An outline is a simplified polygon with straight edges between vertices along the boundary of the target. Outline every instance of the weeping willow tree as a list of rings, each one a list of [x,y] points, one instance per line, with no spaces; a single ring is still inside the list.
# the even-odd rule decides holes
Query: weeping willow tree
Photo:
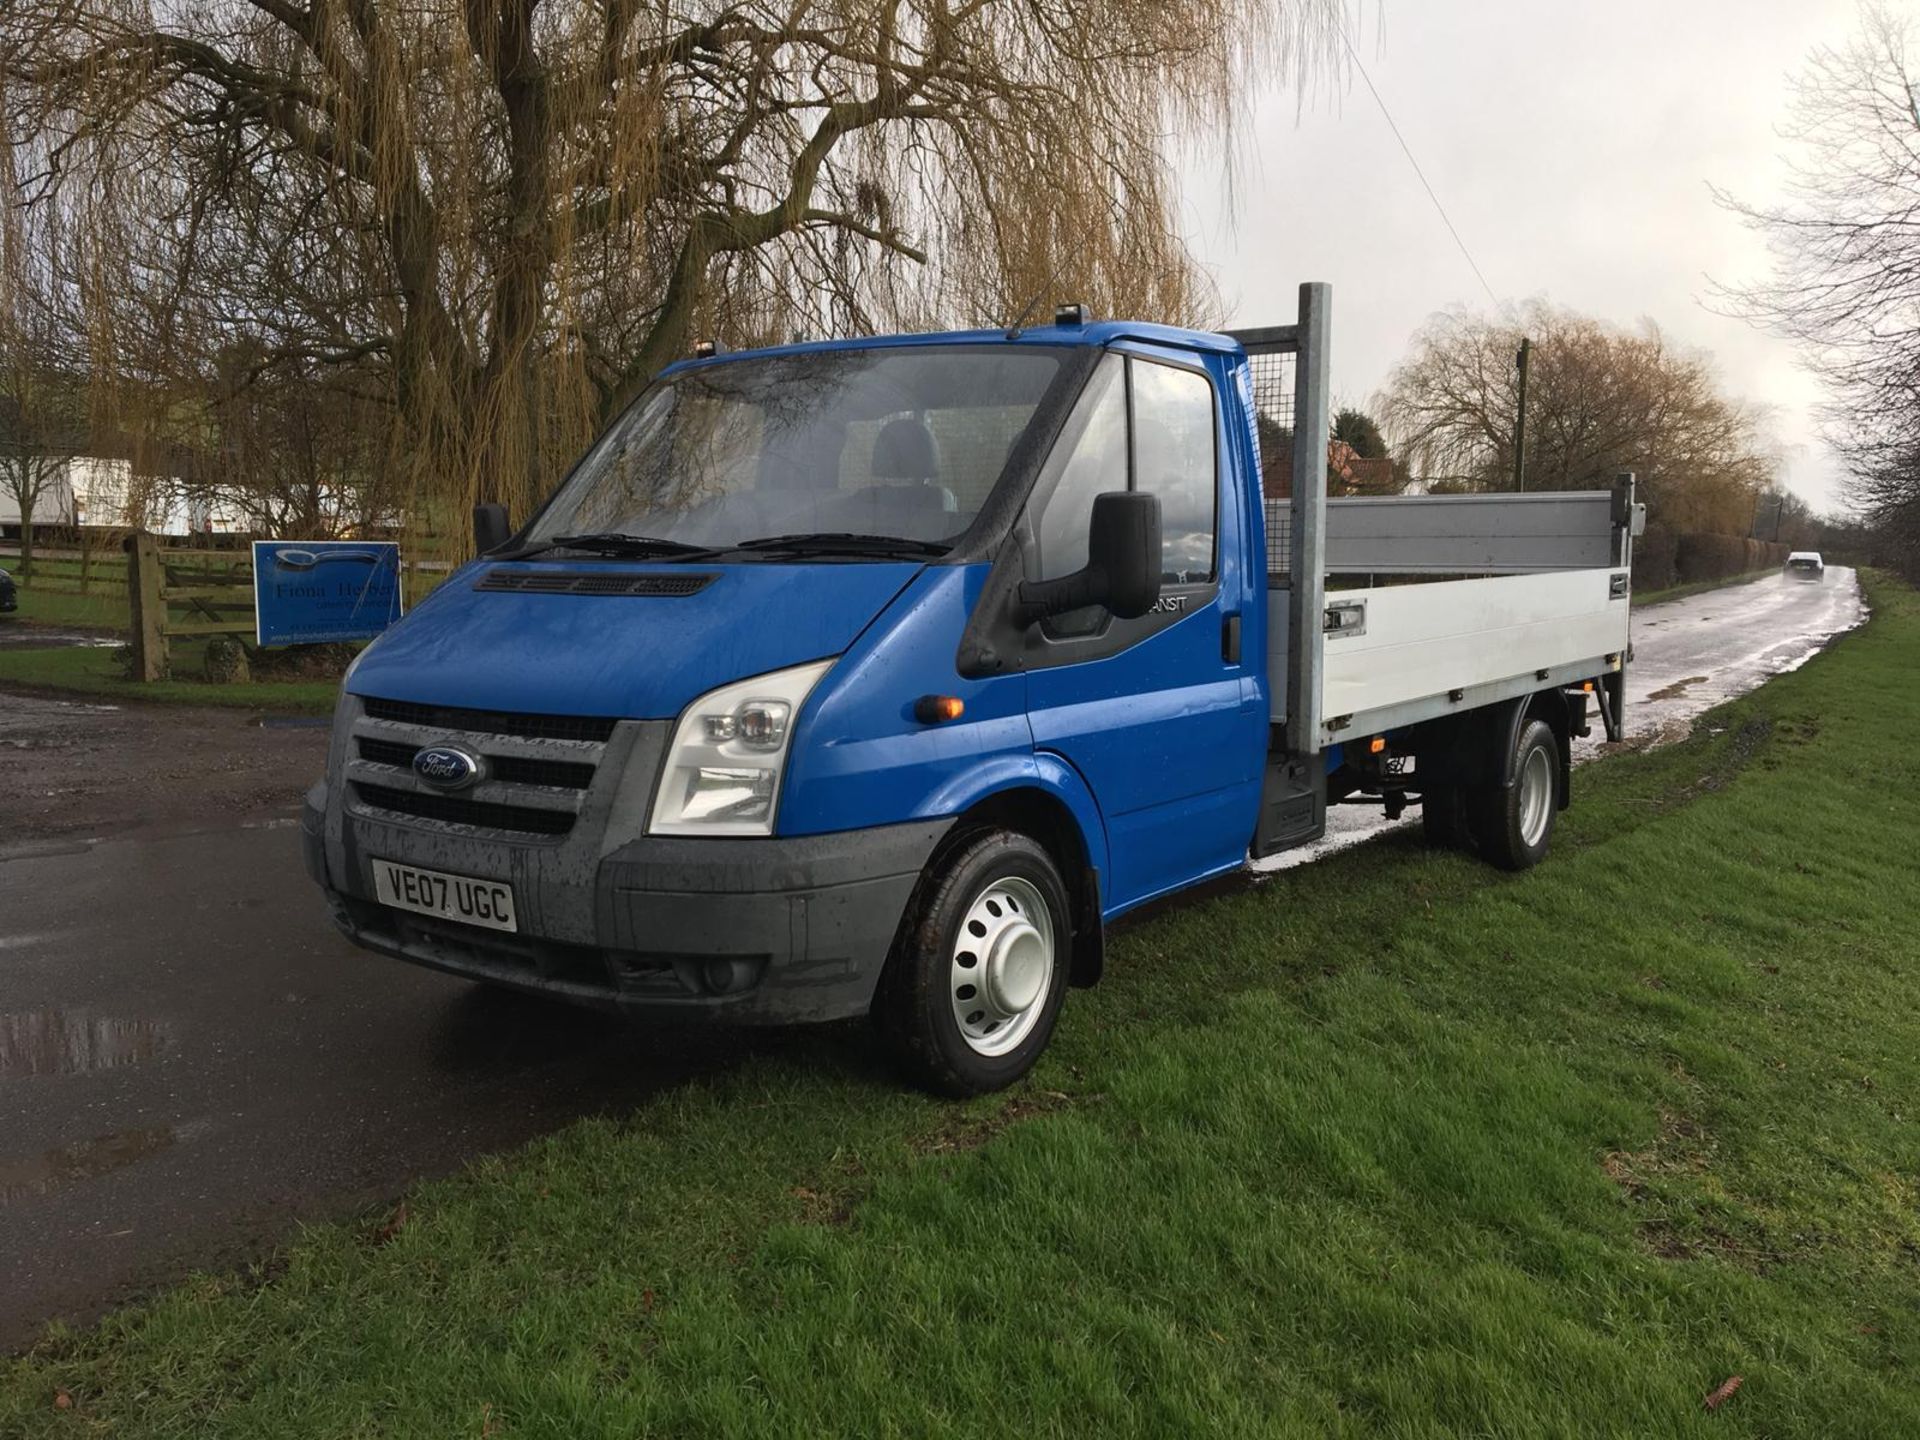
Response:
[[[184,395],[231,396],[248,386],[315,388],[382,403],[384,472],[403,479],[411,515],[453,516],[477,499],[501,499],[523,514],[598,427],[698,336],[737,344],[948,323],[1006,324],[1027,304],[1069,297],[1145,318],[1205,319],[1213,293],[1179,239],[1168,137],[1224,131],[1249,87],[1275,75],[1301,85],[1337,63],[1339,0],[466,0],[13,0],[0,11],[0,88],[15,204],[53,213],[59,300],[122,408],[145,404],[179,428]]]

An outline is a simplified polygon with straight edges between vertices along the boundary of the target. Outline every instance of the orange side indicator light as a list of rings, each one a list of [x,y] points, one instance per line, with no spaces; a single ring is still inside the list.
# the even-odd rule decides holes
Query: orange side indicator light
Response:
[[[964,713],[964,702],[956,696],[928,695],[919,698],[914,704],[914,715],[923,724],[938,724],[958,719]]]
[[[1382,754],[1387,748],[1387,743],[1384,737],[1375,736],[1369,741],[1369,754]]]
[[[1592,693],[1595,689],[1593,682],[1583,682],[1582,687],[1583,692]]]

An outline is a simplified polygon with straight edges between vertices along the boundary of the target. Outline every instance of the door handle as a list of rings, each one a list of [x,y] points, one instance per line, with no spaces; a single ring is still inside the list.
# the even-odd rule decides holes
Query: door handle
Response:
[[[1224,616],[1222,626],[1222,657],[1224,662],[1230,664],[1239,664],[1241,660],[1241,616],[1237,613]]]

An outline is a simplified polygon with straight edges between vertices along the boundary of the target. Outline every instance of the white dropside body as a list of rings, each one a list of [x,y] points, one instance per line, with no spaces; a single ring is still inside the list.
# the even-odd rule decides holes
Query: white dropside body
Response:
[[[1444,581],[1328,591],[1325,605],[1330,614],[1348,614],[1356,603],[1364,607],[1364,626],[1350,633],[1331,631],[1325,637],[1321,708],[1331,740],[1384,730],[1463,708],[1470,696],[1482,703],[1541,688],[1552,681],[1590,677],[1619,667],[1629,641],[1629,599],[1623,587],[1615,594],[1617,570],[1605,569]]]
[[[1323,620],[1307,672],[1317,677],[1320,721],[1313,743],[1320,748],[1551,688],[1582,683],[1622,668],[1629,650],[1631,541],[1644,514],[1625,491],[1333,501],[1327,508]],[[1284,723],[1291,589],[1286,580],[1282,506],[1269,501],[1269,672],[1273,678],[1271,719]]]

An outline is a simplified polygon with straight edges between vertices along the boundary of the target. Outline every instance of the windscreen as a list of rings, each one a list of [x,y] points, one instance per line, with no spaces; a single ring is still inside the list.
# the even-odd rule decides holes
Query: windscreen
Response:
[[[529,544],[569,535],[616,532],[715,547],[793,534],[845,533],[950,543],[966,531],[1005,471],[1010,451],[1036,414],[1061,368],[1061,352],[1026,345],[878,346],[736,360],[687,369],[654,384],[604,435],[528,533]]]

